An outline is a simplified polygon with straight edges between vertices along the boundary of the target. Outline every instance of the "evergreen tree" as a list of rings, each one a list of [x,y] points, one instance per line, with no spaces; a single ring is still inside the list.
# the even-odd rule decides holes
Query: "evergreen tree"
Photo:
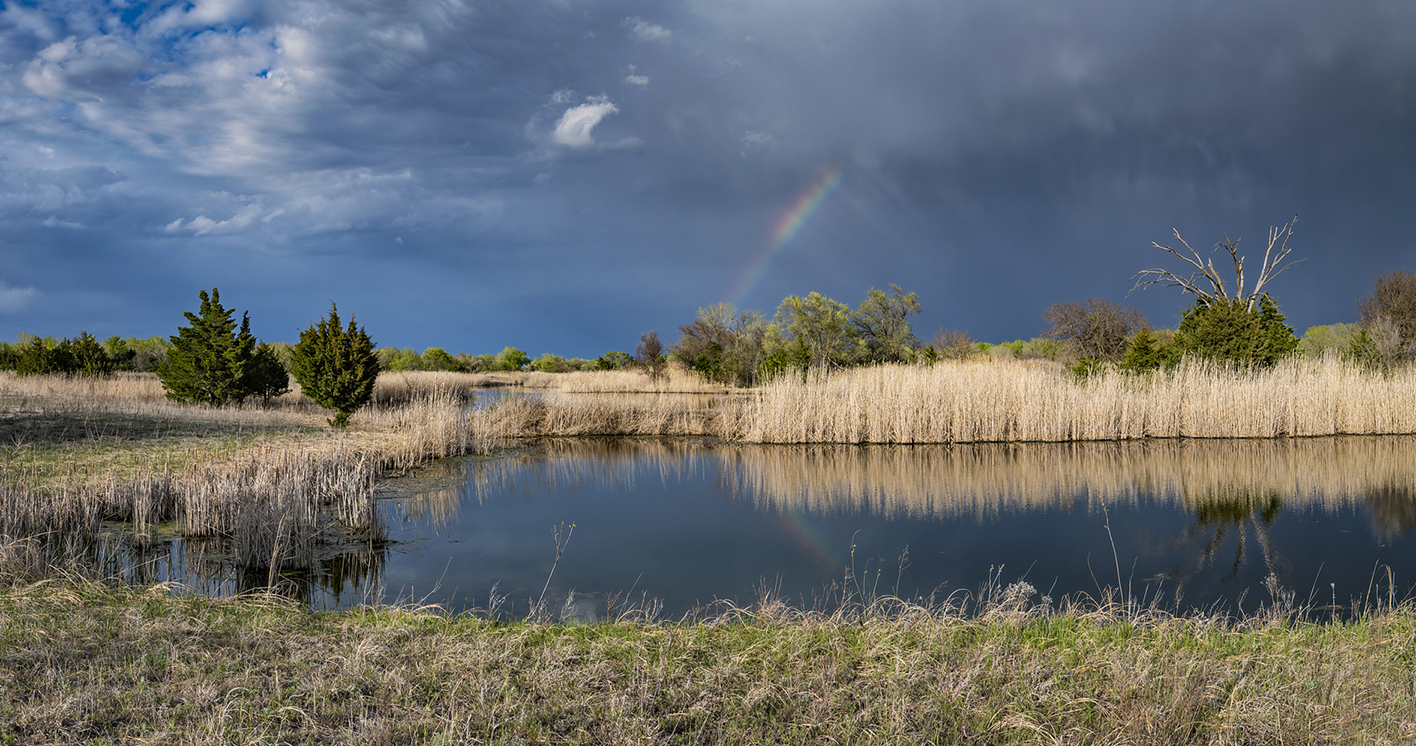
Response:
[[[278,357],[272,345],[261,343],[256,348],[247,372],[245,387],[249,394],[267,399],[281,395],[289,391],[289,373]]]
[[[256,341],[250,332],[248,315],[244,314],[239,329],[232,318],[234,311],[226,309],[220,304],[218,290],[214,287],[210,296],[203,290],[199,295],[201,302],[199,313],[183,312],[191,327],[179,327],[178,334],[170,338],[171,346],[165,362],[158,369],[158,375],[170,399],[184,403],[206,403],[217,406],[232,402],[242,402],[251,392],[247,387]]]
[[[1298,341],[1279,309],[1269,296],[1262,295],[1256,310],[1251,311],[1243,301],[1216,302],[1205,305],[1199,304],[1185,311],[1175,337],[1175,349],[1181,354],[1246,366],[1270,367],[1280,359],[1296,350]]]
[[[346,329],[342,327],[336,306],[332,306],[329,316],[301,332],[299,343],[294,346],[292,373],[301,386],[304,394],[321,407],[336,411],[329,424],[341,428],[347,426],[350,416],[371,398],[374,384],[379,372],[378,360],[374,352],[374,345],[368,334],[351,319]]]
[[[115,369],[115,365],[105,349],[92,334],[83,331],[78,339],[73,341],[71,350],[74,372],[90,376],[97,376],[111,374]]]

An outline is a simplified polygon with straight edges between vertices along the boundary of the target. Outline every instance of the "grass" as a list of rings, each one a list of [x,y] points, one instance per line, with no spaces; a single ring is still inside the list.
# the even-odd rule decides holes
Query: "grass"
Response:
[[[1217,616],[1174,617],[1149,610],[1097,605],[1057,608],[1034,601],[1027,587],[1012,586],[970,615],[953,606],[920,607],[885,601],[829,615],[793,610],[768,600],[751,609],[729,609],[686,624],[627,619],[586,626],[507,623],[418,609],[369,609],[318,614],[270,597],[217,600],[72,582],[0,587],[0,743],[397,743],[687,744],[838,743],[1034,744],[1399,743],[1416,738],[1416,668],[1411,661],[1416,612],[1410,605],[1386,606],[1344,623],[1312,623],[1280,610],[1242,619]]]

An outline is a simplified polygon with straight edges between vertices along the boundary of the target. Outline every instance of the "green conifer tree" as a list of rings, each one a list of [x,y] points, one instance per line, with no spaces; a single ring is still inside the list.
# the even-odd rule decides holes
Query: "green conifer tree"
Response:
[[[234,311],[226,309],[220,304],[218,290],[213,287],[210,298],[205,290],[200,293],[201,305],[198,314],[183,312],[191,327],[179,327],[178,334],[171,337],[171,348],[164,363],[158,368],[158,375],[170,399],[184,403],[206,403],[216,406],[243,401],[251,392],[247,387],[251,363],[257,342],[250,332],[248,315],[244,314],[239,329],[232,318]]]
[[[292,374],[300,384],[304,394],[322,407],[336,412],[329,424],[341,428],[347,426],[350,416],[371,398],[374,384],[379,372],[379,366],[373,343],[368,334],[351,319],[346,328],[342,327],[336,306],[332,306],[329,316],[301,332],[299,342],[293,349]]]

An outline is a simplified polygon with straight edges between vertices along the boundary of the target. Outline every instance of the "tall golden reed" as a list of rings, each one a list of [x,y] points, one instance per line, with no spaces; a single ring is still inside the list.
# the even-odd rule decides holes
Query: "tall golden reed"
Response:
[[[894,365],[779,378],[732,406],[724,407],[718,434],[737,441],[774,443],[937,443],[1104,440],[1155,438],[1234,438],[1352,434],[1416,433],[1416,369],[1407,368],[1387,375],[1353,366],[1335,358],[1310,359],[1291,358],[1268,370],[1237,370],[1190,361],[1171,371],[1138,376],[1109,372],[1077,382],[1057,366],[1020,363],[946,362],[930,367]]]

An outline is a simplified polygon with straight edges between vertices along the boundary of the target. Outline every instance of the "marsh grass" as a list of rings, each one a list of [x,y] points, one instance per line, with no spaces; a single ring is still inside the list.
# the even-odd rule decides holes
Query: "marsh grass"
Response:
[[[37,551],[63,567],[108,532],[108,522],[127,523],[135,539],[144,540],[158,524],[173,523],[182,537],[219,539],[240,567],[284,570],[309,568],[322,545],[352,540],[380,543],[385,537],[374,508],[373,482],[385,473],[409,469],[430,459],[491,449],[496,435],[480,428],[481,420],[467,420],[465,396],[432,380],[407,403],[366,407],[355,427],[337,433],[317,425],[322,416],[299,402],[254,402],[235,408],[181,407],[154,395],[154,379],[133,375],[110,380],[37,376],[0,378],[0,540],[25,549],[8,557],[27,566]]]
[[[896,743],[1029,744],[1399,743],[1416,736],[1410,641],[1416,637],[1416,610],[1408,604],[1378,604],[1352,621],[1316,623],[1281,605],[1245,618],[1216,614],[1176,617],[1153,609],[1102,602],[1045,603],[1023,584],[999,588],[967,612],[947,601],[928,607],[885,598],[828,613],[797,610],[766,597],[752,607],[706,611],[688,624],[653,622],[632,615],[593,625],[496,622],[477,614],[452,616],[430,608],[368,608],[345,613],[314,613],[268,596],[223,600],[174,596],[164,587],[141,590],[53,582],[10,585],[0,591],[0,739],[24,743],[124,742],[206,744],[238,742],[639,744]]]
[[[563,373],[550,373],[532,372],[524,374],[522,385],[526,388],[571,393],[690,393],[715,394],[731,391],[728,387],[709,381],[697,373],[678,364],[671,364],[665,367],[664,374],[656,378],[638,370],[582,371]]]
[[[507,403],[520,410],[499,415],[507,437],[601,434],[713,435],[729,440],[759,443],[935,443],[1095,441],[1158,438],[1262,438],[1356,434],[1416,434],[1416,367],[1381,373],[1329,358],[1291,358],[1268,370],[1235,369],[1189,361],[1170,371],[1135,376],[1108,370],[1079,381],[1059,365],[1045,361],[944,361],[931,367],[894,365],[782,376],[758,388],[719,397],[710,408],[668,394],[656,401],[632,394],[607,394],[593,398],[547,395],[538,403]]]

